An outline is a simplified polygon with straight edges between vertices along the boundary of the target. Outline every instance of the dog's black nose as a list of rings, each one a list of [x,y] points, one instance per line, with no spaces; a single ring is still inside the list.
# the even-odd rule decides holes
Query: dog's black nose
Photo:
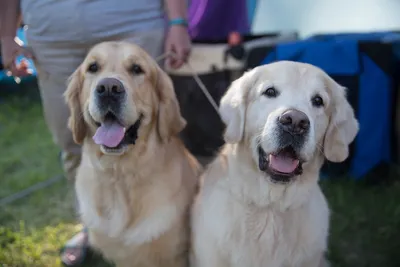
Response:
[[[125,89],[122,83],[122,82],[115,78],[103,78],[98,84],[96,88],[96,92],[98,96],[102,97],[109,97],[116,98],[120,97],[125,94]]]
[[[307,133],[310,127],[310,122],[306,114],[300,111],[293,109],[291,109],[286,111],[279,117],[279,121],[280,125],[283,130],[292,134],[301,135]]]

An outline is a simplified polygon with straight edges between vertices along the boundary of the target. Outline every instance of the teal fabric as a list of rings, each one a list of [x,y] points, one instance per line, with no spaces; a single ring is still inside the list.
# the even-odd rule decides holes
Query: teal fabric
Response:
[[[251,27],[254,19],[254,18],[257,6],[258,0],[247,0],[247,6],[248,16],[248,20]]]

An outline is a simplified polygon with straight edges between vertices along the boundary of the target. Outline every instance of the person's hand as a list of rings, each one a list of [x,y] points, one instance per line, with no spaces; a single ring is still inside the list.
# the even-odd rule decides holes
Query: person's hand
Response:
[[[5,37],[1,39],[1,54],[2,60],[4,67],[4,69],[10,72],[12,76],[19,77],[27,76],[32,74],[32,70],[28,68],[28,64],[27,60],[23,60],[18,64],[16,64],[16,57],[22,55],[26,58],[32,58],[32,54],[26,49],[22,46],[22,42],[11,37]]]
[[[169,66],[176,69],[181,67],[188,58],[190,54],[191,46],[191,40],[186,26],[180,25],[174,25],[169,28],[166,39],[165,48],[165,52],[172,52],[175,54],[167,58],[166,63]]]

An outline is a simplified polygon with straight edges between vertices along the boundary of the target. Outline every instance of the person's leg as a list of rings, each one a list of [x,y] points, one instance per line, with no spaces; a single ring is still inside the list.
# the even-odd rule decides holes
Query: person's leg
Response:
[[[38,43],[28,40],[29,46],[31,46],[35,56],[35,66],[38,72],[38,80],[42,101],[45,120],[55,142],[62,149],[62,163],[65,174],[68,179],[74,181],[76,170],[80,163],[80,147],[74,143],[71,132],[67,127],[67,123],[69,115],[69,110],[64,100],[63,95],[66,88],[67,79],[83,60],[90,46],[91,45],[58,44]],[[144,48],[152,57],[158,57],[163,52],[164,36],[164,29],[159,30],[152,30],[140,33],[133,34],[127,37],[113,37],[109,40],[123,40],[136,43]],[[86,231],[82,231],[68,241],[61,253],[62,261],[68,265],[73,265],[77,262],[81,262],[86,248],[88,239]],[[77,211],[79,208],[79,203],[77,203]]]
[[[62,45],[46,44],[38,44],[33,42],[29,42],[35,57],[35,64],[38,74],[38,81],[42,102],[44,116],[48,127],[52,135],[54,141],[60,148],[62,152],[61,158],[64,171],[67,178],[72,181],[74,181],[76,169],[80,162],[81,147],[75,143],[70,130],[67,126],[67,122],[69,117],[69,109],[65,102],[63,95],[66,89],[68,78],[83,60],[87,50],[85,46],[80,45],[76,46],[69,44]]]
[[[76,168],[77,168],[80,162],[80,146],[74,143],[71,133],[67,126],[69,111],[65,103],[64,102],[62,94],[66,87],[66,83],[68,76],[63,76],[57,77],[56,75],[48,74],[41,70],[40,64],[36,63],[38,71],[38,83],[40,90],[44,116],[48,127],[52,135],[54,141],[61,150],[61,161],[65,176],[68,180],[73,181],[75,177]]]
[[[42,99],[43,113],[48,127],[52,135],[54,142],[61,148],[61,160],[65,175],[71,182],[74,182],[76,170],[80,163],[81,155],[81,150],[80,146],[74,143],[71,131],[67,128],[67,123],[69,115],[69,110],[64,100],[63,95],[67,85],[67,79],[83,60],[88,48],[80,45],[76,46],[69,44],[62,45],[44,44],[29,42],[35,56],[35,66],[38,72],[38,82]],[[63,249],[61,254],[62,262],[68,266],[72,266],[82,261],[86,252],[88,243],[87,232],[82,231],[68,241]],[[77,213],[79,208],[78,202],[76,200],[76,207]]]
[[[40,44],[29,41],[35,56],[35,66],[38,72],[38,79],[42,100],[44,117],[55,142],[62,149],[62,163],[65,174],[68,179],[74,181],[76,170],[80,163],[81,152],[80,147],[74,143],[71,132],[67,127],[67,123],[69,115],[69,110],[64,100],[63,95],[66,88],[67,79],[83,60],[90,46],[91,45],[53,44]],[[133,34],[125,38],[117,37],[109,38],[112,40],[123,40],[133,42],[143,47],[154,58],[159,56],[163,52],[164,36],[164,29]],[[88,238],[87,231],[84,230],[77,234],[66,243],[61,254],[62,262],[69,266],[71,266],[82,261],[88,244]],[[79,209],[79,204],[76,200],[77,212]]]

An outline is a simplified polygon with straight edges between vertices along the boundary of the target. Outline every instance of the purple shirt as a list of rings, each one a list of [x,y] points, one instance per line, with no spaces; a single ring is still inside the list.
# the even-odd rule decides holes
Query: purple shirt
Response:
[[[215,39],[219,40],[227,38],[228,34],[233,31],[236,31],[240,33],[248,33],[250,30],[250,24],[248,19],[247,2],[246,0],[191,0],[189,11],[189,31],[192,38],[195,39],[206,40]]]

